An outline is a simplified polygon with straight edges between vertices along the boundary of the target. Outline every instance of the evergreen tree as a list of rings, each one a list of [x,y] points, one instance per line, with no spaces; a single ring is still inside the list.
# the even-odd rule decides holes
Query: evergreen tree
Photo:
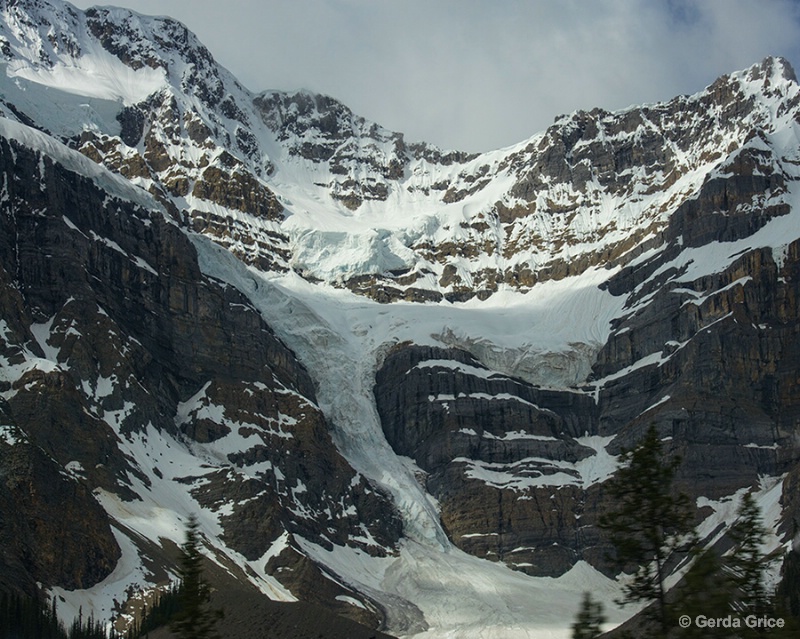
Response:
[[[179,586],[173,586],[167,590],[158,593],[150,606],[144,604],[140,620],[133,625],[127,635],[127,639],[136,639],[141,636],[147,636],[150,631],[170,624],[176,616],[180,606],[181,590]]]
[[[585,592],[582,600],[581,607],[577,615],[575,623],[572,626],[572,639],[594,639],[598,637],[602,634],[602,625],[606,620],[603,610],[602,603],[593,600],[589,592]]]
[[[772,609],[772,598],[767,589],[764,578],[764,572],[775,559],[775,555],[767,555],[761,550],[767,534],[762,522],[760,511],[752,495],[748,492],[742,500],[738,512],[738,518],[731,530],[730,535],[735,545],[727,560],[727,566],[732,576],[735,588],[735,608],[745,614],[765,614]]]
[[[616,552],[615,560],[621,569],[633,569],[633,575],[623,587],[622,604],[638,602],[652,603],[650,611],[663,637],[673,625],[666,595],[667,563],[675,551],[693,546],[696,542],[693,531],[693,514],[688,497],[674,494],[673,481],[680,458],[664,459],[662,445],[655,426],[651,426],[642,442],[633,450],[621,454],[622,467],[606,486],[617,507],[599,520],[600,527],[609,532]]]
[[[712,615],[716,613],[722,616],[727,615],[732,608],[733,591],[734,587],[731,579],[724,567],[724,562],[714,548],[695,549],[692,562],[676,591],[673,607],[681,615],[687,615],[692,621],[700,615]],[[681,630],[679,636],[686,639],[693,638],[704,639],[709,636],[709,628],[699,628],[691,623],[689,627]],[[722,628],[715,628],[713,636],[718,638],[736,636],[733,631]]]
[[[776,597],[778,601],[779,607],[784,614],[789,615],[795,619],[800,621],[800,553],[793,548],[785,557],[781,572],[781,580],[777,588]]]
[[[181,579],[179,594],[179,609],[169,627],[181,639],[219,639],[215,627],[217,623],[223,616],[222,610],[210,608],[210,587],[204,577],[202,564],[203,557],[200,551],[201,541],[196,517],[191,516],[187,524],[185,541],[183,545],[179,571]]]
[[[0,638],[5,639],[110,639],[105,623],[95,620],[91,614],[87,621],[83,619],[82,609],[67,631],[57,617],[55,597],[49,605],[37,598],[14,593],[2,592],[0,596]]]

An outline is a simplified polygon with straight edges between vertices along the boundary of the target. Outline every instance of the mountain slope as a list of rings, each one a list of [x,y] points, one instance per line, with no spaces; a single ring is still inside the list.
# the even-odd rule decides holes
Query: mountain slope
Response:
[[[617,592],[597,518],[608,508],[602,484],[616,469],[618,454],[654,422],[671,452],[682,455],[679,483],[697,503],[699,531],[715,536],[730,523],[743,490],[756,491],[771,530],[771,545],[789,544],[799,505],[791,489],[798,470],[798,178],[800,174],[800,89],[788,61],[774,58],[719,79],[699,94],[613,113],[596,110],[559,117],[548,130],[510,148],[470,155],[412,142],[358,116],[334,99],[306,92],[253,94],[240,85],[181,23],[113,8],[77,9],[57,0],[16,0],[0,9],[1,276],[0,461],[8,489],[2,499],[5,582],[33,590],[37,581],[64,599],[64,615],[84,604],[103,616],[118,612],[130,589],[146,590],[175,576],[168,548],[180,539],[182,518],[197,510],[213,561],[274,599],[304,599],[393,633],[429,637],[563,635],[588,582],[609,605]],[[38,528],[13,515],[23,504]],[[62,518],[53,499],[65,500]]]
[[[390,506],[337,455],[315,402],[312,382],[289,350],[279,342],[244,297],[235,290],[202,276],[190,243],[149,196],[137,194],[151,206],[145,209],[80,175],[97,173],[96,165],[62,146],[58,163],[41,149],[42,135],[4,123],[4,316],[15,320],[4,324],[3,396],[10,435],[3,442],[12,456],[21,445],[62,466],[64,479],[91,490],[116,521],[95,543],[112,548],[103,552],[105,573],[97,574],[100,551],[89,553],[91,577],[65,581],[56,571],[43,579],[36,559],[16,585],[32,591],[35,580],[69,589],[92,586],[109,576],[115,563],[138,564],[136,538],[181,540],[180,519],[199,507],[208,510],[204,523],[221,548],[243,566],[262,560],[252,577],[266,590],[284,598],[292,596],[264,573],[266,561],[291,561],[291,535],[295,532],[324,546],[348,542],[381,555],[395,543],[400,529]],[[36,535],[20,539],[36,547],[42,534],[64,524],[53,509]],[[46,465],[34,464],[27,471],[35,485],[46,479]],[[28,177],[36,173],[40,188],[31,192]],[[24,476],[14,469],[7,481],[18,483]],[[78,553],[85,552],[78,537],[72,538]],[[103,511],[89,521],[105,520]],[[33,492],[49,493],[43,485]]]
[[[762,153],[759,140],[772,152],[777,168],[795,162],[797,151],[772,135],[788,130],[797,110],[798,92],[793,70],[784,60],[770,59],[748,70],[721,78],[698,95],[616,113],[593,110],[560,117],[548,130],[512,148],[473,156],[405,142],[403,136],[364,120],[333,99],[304,92],[253,95],[242,87],[180,23],[103,8],[82,12],[42,1],[16,3],[5,10],[7,96],[22,83],[29,100],[13,106],[19,116],[48,130],[177,207],[192,227],[215,238],[244,260],[267,270],[291,268],[308,277],[343,285],[382,301],[483,297],[503,286],[525,291],[536,281],[578,273],[587,267],[616,259],[645,240],[656,241],[674,210],[716,174],[730,170],[732,158]],[[79,112],[46,107],[57,101],[76,101],[70,90],[103,102],[82,104]],[[20,16],[26,6],[36,17],[34,30]],[[114,86],[94,78],[116,77]],[[36,87],[48,87],[41,100]]]

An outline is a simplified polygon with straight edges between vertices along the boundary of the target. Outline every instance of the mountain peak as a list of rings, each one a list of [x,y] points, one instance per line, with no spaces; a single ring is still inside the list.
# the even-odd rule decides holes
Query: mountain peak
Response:
[[[795,71],[789,61],[782,57],[776,56],[770,56],[747,68],[718,78],[711,86],[715,88],[731,83],[740,84],[747,94],[761,94],[769,98],[783,95],[785,90],[797,85],[798,81]]]
[[[798,81],[795,71],[788,60],[779,56],[768,56],[760,64],[754,65],[749,69],[749,74],[756,74],[758,78],[775,80],[777,79],[797,83]]]
[[[180,542],[180,517],[196,511],[209,547],[232,575],[278,597],[311,600],[407,636],[503,636],[512,625],[533,635],[550,614],[566,619],[584,582],[611,598],[616,571],[605,559],[608,543],[597,524],[610,508],[603,484],[648,424],[659,427],[666,449],[684,459],[679,474],[708,531],[721,528],[742,492],[758,485],[763,504],[784,507],[784,524],[800,518],[800,500],[781,477],[800,474],[796,336],[800,330],[800,90],[790,63],[777,56],[725,76],[697,94],[614,112],[597,109],[573,113],[519,145],[477,155],[444,152],[368,121],[334,98],[306,91],[250,93],[177,21],[106,7],[81,11],[59,0],[0,0],[0,227],[0,476],[10,476],[0,502],[0,535],[0,588],[18,565],[31,589],[40,582],[69,607],[104,615],[136,589],[151,590],[173,564],[159,549],[165,538]],[[68,575],[39,561],[58,554],[62,538],[71,557],[89,558],[88,569]],[[44,475],[14,461],[23,449],[46,459]],[[64,505],[38,496],[79,495]],[[46,527],[30,529],[42,506]],[[93,525],[82,546],[80,520]]]

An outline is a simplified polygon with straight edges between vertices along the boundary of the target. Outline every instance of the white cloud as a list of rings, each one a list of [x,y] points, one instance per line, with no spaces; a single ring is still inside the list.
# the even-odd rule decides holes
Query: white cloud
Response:
[[[722,74],[746,67],[769,55],[782,55],[800,65],[800,10],[793,0],[661,0],[533,1],[525,0],[238,0],[117,0],[119,4],[141,12],[173,15],[196,33],[217,58],[253,90],[309,88],[339,98],[359,114],[406,134],[408,139],[423,139],[445,147],[481,151],[518,142],[547,126],[556,115],[582,108],[621,108],[634,103],[652,102],[699,90]]]

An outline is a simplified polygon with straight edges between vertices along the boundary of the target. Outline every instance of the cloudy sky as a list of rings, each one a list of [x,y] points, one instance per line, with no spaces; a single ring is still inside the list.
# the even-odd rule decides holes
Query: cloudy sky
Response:
[[[698,91],[722,74],[750,66],[768,55],[784,55],[800,72],[800,3],[795,0],[475,0],[165,0],[112,0],[100,3],[125,6],[145,14],[169,15],[184,22],[209,48],[216,58],[252,90],[305,88],[337,97],[359,114],[406,135],[408,140],[424,140],[444,147],[482,152],[516,143],[547,127],[558,114],[596,107],[615,109]],[[99,2],[72,1],[83,9]]]

